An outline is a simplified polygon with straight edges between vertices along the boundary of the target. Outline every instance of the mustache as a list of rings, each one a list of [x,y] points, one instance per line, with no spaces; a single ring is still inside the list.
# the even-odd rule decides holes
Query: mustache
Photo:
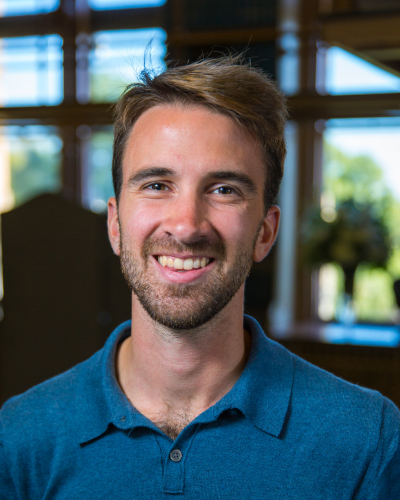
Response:
[[[173,236],[161,235],[148,238],[144,243],[142,250],[142,257],[145,258],[149,255],[156,254],[181,253],[204,254],[211,258],[224,259],[226,256],[226,249],[225,244],[221,241],[212,241],[207,238],[203,238],[188,244],[177,241]]]

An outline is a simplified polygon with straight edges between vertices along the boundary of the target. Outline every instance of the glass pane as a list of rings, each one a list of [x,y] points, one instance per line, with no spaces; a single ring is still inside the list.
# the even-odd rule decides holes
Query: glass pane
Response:
[[[112,126],[107,126],[103,127],[94,127],[86,136],[84,143],[86,147],[87,169],[85,173],[84,192],[84,205],[89,209],[98,213],[106,211],[108,198],[114,195],[111,171],[112,156],[113,130]]]
[[[63,67],[62,38],[57,35],[42,36],[22,37],[0,39],[0,106],[9,106],[57,105],[63,100]]]
[[[299,49],[300,44],[298,36],[292,33],[286,33],[279,38],[278,42],[279,46],[277,60],[278,82],[282,91],[289,96],[294,95],[299,91],[300,79],[300,72]]]
[[[98,10],[105,10],[125,8],[155,7],[165,4],[167,0],[89,0],[89,4],[91,8]]]
[[[89,56],[90,85],[91,101],[96,102],[112,101],[118,98],[128,84],[138,81],[138,77],[144,66],[157,72],[161,71],[165,68],[164,57],[166,53],[166,34],[164,30],[157,28],[151,29],[108,31],[94,33],[93,38],[93,47]]]
[[[57,133],[57,129],[53,127],[41,126],[8,126],[0,128],[0,162],[2,166],[0,173],[0,208],[1,212],[7,211],[35,196],[43,192],[51,192],[58,191],[61,185],[60,174],[61,154],[62,142]]]
[[[325,84],[326,92],[333,95],[350,94],[381,93],[385,93],[400,92],[400,78],[338,47],[331,47],[326,52],[326,80]]]
[[[389,258],[385,266],[377,267],[376,263],[362,263],[357,267],[354,286],[354,307],[355,319],[368,322],[390,322],[395,321],[397,310],[393,288],[393,282],[400,277],[400,162],[398,152],[400,141],[400,118],[371,118],[369,119],[350,119],[328,120],[324,137],[323,193],[321,199],[321,217],[330,224],[338,223],[338,207],[350,199],[354,202],[353,215],[360,220],[365,216],[367,207],[370,213],[388,233],[390,244]],[[338,259],[346,260],[354,257],[354,261],[362,260],[365,251],[383,252],[382,237],[378,239],[377,227],[371,218],[366,218],[364,224],[352,233],[347,232],[343,228],[339,230],[335,249]],[[320,271],[319,316],[325,320],[340,319],[338,316],[344,296],[345,278],[341,265],[327,263]],[[379,258],[364,256],[364,260]]]
[[[0,0],[0,16],[12,16],[17,15],[36,14],[40,14],[49,12],[53,11],[57,9],[59,5],[59,0]]]

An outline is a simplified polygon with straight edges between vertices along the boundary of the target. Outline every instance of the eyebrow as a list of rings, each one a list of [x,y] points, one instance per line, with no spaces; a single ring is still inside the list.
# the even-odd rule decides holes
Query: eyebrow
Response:
[[[150,168],[145,168],[137,172],[129,177],[128,182],[129,185],[133,185],[143,180],[155,177],[175,176],[176,172],[172,169],[159,167],[148,167]]]
[[[206,179],[213,179],[236,182],[243,186],[252,194],[257,194],[257,187],[254,181],[246,174],[242,172],[227,170],[218,171],[210,172],[206,175]],[[167,176],[172,177],[176,177],[176,172],[172,169],[160,167],[149,167],[140,170],[129,177],[128,182],[129,185],[133,185],[137,183],[150,178],[165,177]]]

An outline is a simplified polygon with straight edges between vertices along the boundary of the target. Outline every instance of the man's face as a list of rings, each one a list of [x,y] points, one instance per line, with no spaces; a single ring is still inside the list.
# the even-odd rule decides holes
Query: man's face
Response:
[[[264,168],[259,147],[253,138],[228,117],[210,111],[203,107],[187,107],[173,105],[154,107],[143,114],[134,125],[127,143],[123,160],[123,182],[118,208],[114,199],[109,200],[109,235],[115,252],[120,255],[123,272],[134,294],[151,318],[168,327],[176,329],[191,329],[206,323],[235,298],[239,305],[243,303],[243,285],[253,260],[262,260],[275,240],[280,211],[274,206],[264,218],[263,198]]]

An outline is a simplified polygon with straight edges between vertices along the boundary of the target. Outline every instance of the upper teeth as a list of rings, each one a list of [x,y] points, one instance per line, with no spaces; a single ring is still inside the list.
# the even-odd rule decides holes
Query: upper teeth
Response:
[[[203,268],[210,263],[210,259],[205,257],[201,258],[190,258],[184,259],[176,258],[168,256],[158,256],[158,260],[161,265],[165,267],[167,266],[173,268],[181,270],[181,269],[188,270],[196,269],[201,267]]]

